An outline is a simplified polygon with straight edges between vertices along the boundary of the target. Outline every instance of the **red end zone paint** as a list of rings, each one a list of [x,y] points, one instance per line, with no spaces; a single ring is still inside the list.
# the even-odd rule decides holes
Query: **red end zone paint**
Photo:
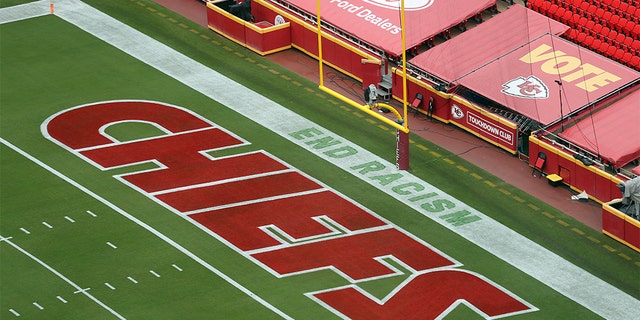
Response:
[[[179,214],[192,213],[193,220],[209,229],[246,257],[255,261],[278,277],[329,268],[353,283],[398,273],[380,258],[392,258],[412,273],[410,280],[395,290],[392,298],[382,304],[352,287],[325,291],[311,295],[343,316],[356,319],[410,319],[409,315],[429,318],[441,314],[460,301],[465,300],[480,314],[497,317],[536,310],[521,299],[481,276],[459,269],[460,264],[416,237],[385,221],[277,159],[261,151],[234,155],[219,159],[206,155],[206,151],[245,145],[243,140],[184,109],[150,102],[127,101],[102,103],[70,109],[51,117],[43,126],[43,134],[104,170],[144,162],[154,162],[160,168],[121,176],[120,179]],[[140,121],[152,123],[163,129],[166,135],[128,142],[115,141],[104,134],[104,128],[111,124],[125,121]]]
[[[328,234],[335,231],[311,218],[322,215],[351,231],[386,226],[384,222],[376,218],[351,202],[330,191],[321,192],[243,205],[190,215],[195,220],[236,245],[241,250],[248,251],[266,248],[283,244],[278,240],[259,229],[261,226],[274,225],[294,239],[312,238]]]
[[[480,313],[486,314],[490,317],[504,316],[510,313],[517,313],[529,307],[512,297],[505,295],[491,283],[476,275],[463,270],[444,270],[420,274],[409,282],[396,294],[386,299],[384,303],[379,303],[364,295],[361,291],[351,287],[315,293],[314,296],[331,306],[341,313],[355,319],[435,319],[446,312],[450,306],[463,302]]]

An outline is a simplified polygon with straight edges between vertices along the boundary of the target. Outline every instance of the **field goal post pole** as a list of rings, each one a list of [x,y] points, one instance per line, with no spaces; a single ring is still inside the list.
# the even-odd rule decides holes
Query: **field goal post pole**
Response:
[[[403,83],[403,115],[401,116],[393,107],[389,106],[397,117],[395,122],[372,111],[370,107],[362,106],[334,91],[324,86],[322,37],[320,0],[316,0],[316,19],[319,69],[319,89],[349,104],[390,125],[396,129],[396,167],[400,170],[407,170],[409,167],[409,130],[407,120],[407,103],[406,72],[406,46],[404,22],[404,0],[401,0],[401,25],[402,47]]]
[[[396,130],[397,139],[396,140],[396,165],[399,170],[409,170],[409,137],[407,101],[407,83],[406,60],[406,44],[405,21],[405,0],[401,0],[400,4],[401,36],[402,48],[403,89],[403,125],[405,130]]]

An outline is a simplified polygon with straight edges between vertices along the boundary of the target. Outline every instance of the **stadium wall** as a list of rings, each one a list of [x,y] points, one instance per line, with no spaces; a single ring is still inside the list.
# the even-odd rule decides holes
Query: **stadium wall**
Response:
[[[251,12],[256,22],[245,21],[229,13],[219,4],[229,0],[219,0],[207,3],[207,16],[209,28],[222,35],[262,55],[268,54],[293,47],[317,59],[319,58],[317,30],[314,21],[310,21],[265,1],[255,0],[251,2]],[[322,32],[322,56],[323,62],[341,72],[363,83],[363,89],[366,84],[379,82],[381,78],[381,62],[379,58],[333,35]],[[363,59],[375,63],[362,63]]]

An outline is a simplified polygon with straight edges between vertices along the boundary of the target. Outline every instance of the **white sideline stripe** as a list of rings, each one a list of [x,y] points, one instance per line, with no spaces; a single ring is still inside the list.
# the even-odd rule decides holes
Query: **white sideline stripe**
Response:
[[[50,10],[49,5],[50,1],[40,1],[38,2],[27,3],[0,9],[0,24],[12,22],[27,19],[46,15],[50,14]]]
[[[308,146],[292,138],[289,133],[313,127],[339,139],[346,144],[357,149],[360,162],[356,163],[332,159],[318,150],[309,151],[352,174],[350,166],[367,162],[361,160],[377,161],[392,169],[376,172],[382,174],[398,173],[394,165],[354,144],[233,81],[134,29],[77,0],[57,0],[56,5],[56,15],[76,26],[201,93],[260,124],[287,139],[309,150]],[[597,314],[608,319],[640,319],[640,301],[567,261],[534,242],[519,234],[414,176],[405,172],[401,182],[414,182],[429,187],[424,192],[433,191],[456,204],[458,210],[465,209],[483,219],[471,224],[455,227],[433,215],[424,214],[417,203],[409,203],[402,197],[393,193],[363,176],[357,177],[403,202],[413,209],[477,245]],[[33,5],[48,5],[48,1],[39,1]],[[225,84],[212,87],[211,83]],[[236,96],[246,97],[241,102]]]
[[[111,313],[115,316],[120,319],[127,319],[122,316],[96,298],[94,297],[72,281],[39,259],[17,245],[12,242],[8,239],[0,236],[0,239],[10,245],[17,250],[24,254],[28,257],[35,261],[42,266],[53,273],[61,279],[80,291],[91,300],[93,301]],[[44,309],[36,302],[32,303],[40,309]],[[4,144],[5,140],[0,137],[0,139]]]
[[[145,223],[85,187],[34,157],[4,139],[0,137],[0,142],[51,173],[107,206],[156,236],[183,253],[233,286],[244,293],[248,296],[280,316],[286,319],[294,319],[289,316],[228,276],[174,241]],[[85,292],[82,292],[93,299],[96,299]],[[173,266],[180,271],[183,271],[174,264]],[[74,287],[81,289],[78,285],[73,284]],[[71,283],[68,279],[64,279]],[[111,309],[107,309],[115,313]]]

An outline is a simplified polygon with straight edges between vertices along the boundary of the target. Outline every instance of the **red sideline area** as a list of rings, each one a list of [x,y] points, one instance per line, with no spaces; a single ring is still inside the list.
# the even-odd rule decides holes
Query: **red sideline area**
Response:
[[[467,133],[441,123],[410,119],[412,132],[456,154],[498,177],[508,183],[515,186],[540,199],[598,231],[602,231],[601,206],[593,202],[579,202],[571,199],[571,191],[550,187],[545,179],[531,177],[531,169],[526,162],[519,161],[511,155]],[[318,83],[318,66],[317,61],[296,50],[291,49],[266,56],[266,58],[281,65],[314,82]],[[208,28],[205,6],[202,2],[194,0],[154,0],[158,3]],[[335,72],[328,68],[324,68],[326,76]],[[502,2],[498,1],[499,10],[503,12],[505,8],[501,8]],[[341,88],[332,88],[340,92]],[[353,87],[361,87],[358,83]]]

